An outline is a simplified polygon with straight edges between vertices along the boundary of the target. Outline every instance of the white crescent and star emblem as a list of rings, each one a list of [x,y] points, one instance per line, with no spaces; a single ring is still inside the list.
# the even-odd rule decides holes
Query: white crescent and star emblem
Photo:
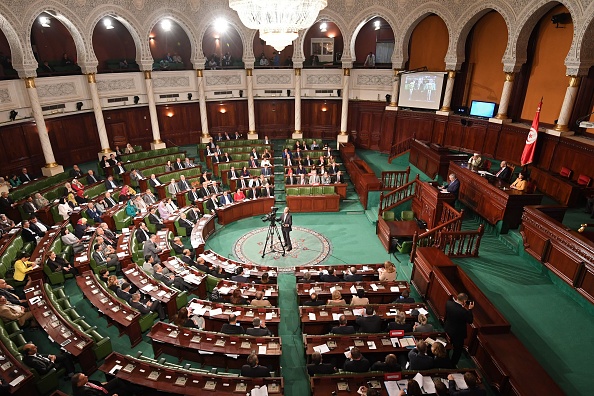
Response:
[[[534,143],[537,139],[537,131],[533,128],[531,128],[526,140],[526,144],[530,144]]]

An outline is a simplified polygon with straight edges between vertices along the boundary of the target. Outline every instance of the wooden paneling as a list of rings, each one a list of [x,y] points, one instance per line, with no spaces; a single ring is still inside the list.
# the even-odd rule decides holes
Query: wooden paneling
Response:
[[[38,136],[35,123],[21,124],[8,126],[0,129],[0,168],[3,176],[18,173],[22,167],[27,167],[32,174],[39,175],[39,168],[45,164],[41,149],[41,145]]]
[[[104,111],[104,118],[108,135],[110,138],[110,146],[113,145],[113,136],[120,136],[114,132],[114,128],[117,128],[119,132],[124,130],[127,135],[128,142],[133,145],[142,145],[144,149],[148,149],[153,140],[152,135],[152,130],[148,106],[130,108],[116,109],[108,111]]]
[[[207,103],[207,113],[209,125],[209,130],[210,134],[222,133],[226,132],[233,133],[238,130],[243,135],[247,134],[248,130],[248,113],[247,100],[243,100],[241,101],[232,101],[210,102]]]
[[[157,106],[157,110],[161,139],[169,146],[173,144],[178,145],[186,145],[198,142],[201,134],[200,108],[198,101],[191,103],[187,103],[172,105],[165,105]]]
[[[256,128],[261,138],[267,136],[272,139],[289,139],[294,131],[295,117],[295,102],[291,99],[285,99],[281,100],[255,100],[255,114]]]
[[[302,131],[305,137],[320,139],[335,139],[340,132],[341,114],[342,105],[340,100],[302,100],[302,112],[301,116],[302,122]]]

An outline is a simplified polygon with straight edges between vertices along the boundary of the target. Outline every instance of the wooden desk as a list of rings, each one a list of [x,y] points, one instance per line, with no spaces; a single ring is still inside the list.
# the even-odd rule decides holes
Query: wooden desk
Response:
[[[412,209],[418,219],[425,221],[428,229],[432,229],[442,223],[442,216],[444,209],[444,204],[448,204],[453,208],[457,197],[454,194],[440,191],[432,181],[432,183],[417,181],[416,189],[412,204]]]
[[[303,334],[326,334],[330,332],[331,328],[338,325],[338,316],[334,317],[334,315],[345,315],[348,323],[354,325],[358,316],[362,316],[364,309],[368,306],[327,306],[304,306],[300,307],[300,314]],[[395,304],[367,305],[374,308],[375,313],[382,319],[384,323],[383,327],[385,328],[389,322],[394,321],[396,311],[405,311],[407,321],[416,321],[417,318],[410,316],[410,312],[414,309],[425,308],[426,306],[421,303],[407,303],[403,304]],[[310,312],[316,315],[315,320],[310,319]],[[359,310],[358,315],[355,315],[355,310]]]
[[[433,266],[441,267],[444,266],[453,266],[455,265],[447,255],[441,250],[430,247],[418,247],[416,253],[411,275],[411,282],[415,287],[421,296],[425,297],[427,292],[433,270]]]
[[[228,176],[228,172],[224,172],[221,177],[222,179],[223,184],[228,185],[230,190],[234,192],[238,189],[242,189],[243,188],[240,181],[241,178],[233,179],[229,179]],[[265,178],[269,180],[269,184],[274,185],[275,179],[274,175]],[[251,177],[249,178],[244,178],[245,180],[245,188],[249,188],[249,181]]]
[[[384,268],[384,263],[381,264],[359,264],[341,265],[331,266],[334,270],[334,275],[340,277],[344,276],[345,271],[352,267],[357,268],[357,274],[362,275],[365,281],[378,280],[378,268]],[[311,281],[315,282],[318,281],[322,271],[326,271],[329,267],[318,265],[312,265],[308,266],[295,266],[295,275],[298,280],[304,277],[305,272],[311,273]]]
[[[276,283],[277,274],[276,267],[272,267],[263,265],[258,265],[250,263],[245,263],[226,258],[210,250],[208,250],[198,256],[202,258],[208,263],[215,266],[223,268],[223,271],[230,275],[234,275],[237,267],[241,267],[245,270],[249,270],[249,278],[254,281],[259,280],[264,273],[268,273],[271,283]]]
[[[41,280],[33,281],[31,286],[25,294],[32,314],[39,325],[55,343],[59,344],[64,350],[77,359],[83,371],[89,375],[97,369],[96,360],[94,353],[92,349],[94,341],[88,335],[74,327],[71,323],[61,316],[53,305],[50,303]],[[39,300],[37,303],[30,304],[33,298]]]
[[[411,144],[409,158],[409,162],[420,170],[432,179],[434,179],[437,174],[444,180],[448,180],[448,170],[450,161],[458,162],[467,160],[468,156],[467,154],[459,154],[450,152],[447,148],[436,144],[432,144],[418,140],[412,139]]]
[[[193,285],[191,293],[206,298],[206,281],[207,275],[201,272],[195,268],[187,265],[179,258],[174,255],[167,260],[161,263],[172,273],[183,278],[189,284]]]
[[[326,396],[334,394],[340,395],[347,394],[355,394],[361,385],[367,387],[371,384],[376,385],[379,391],[381,396],[388,396],[384,382],[389,381],[406,380],[411,379],[418,373],[415,371],[398,373],[379,373],[377,372],[340,374],[328,375],[318,375],[309,378],[313,396]],[[475,370],[462,369],[458,370],[428,370],[422,372],[423,376],[446,379],[449,374],[456,373],[462,374],[469,371],[474,373],[477,378],[480,382],[481,375]],[[345,391],[339,391],[338,386],[343,386],[348,389]]]
[[[130,340],[131,346],[134,347],[142,341],[142,335],[139,323],[140,313],[114,297],[104,289],[100,284],[92,271],[86,271],[80,276],[76,277],[77,283],[84,295],[99,312],[101,314],[106,317],[109,323],[117,326],[121,334],[127,334]]]
[[[208,214],[204,214],[194,226],[191,233],[190,238],[192,247],[197,255],[201,254],[204,250],[205,243],[210,236],[215,230],[215,217]]]
[[[266,366],[273,371],[280,370],[281,342],[280,337],[259,337],[239,335],[231,335],[188,328],[179,328],[174,325],[162,322],[157,322],[147,335],[151,338],[155,359],[163,353],[176,357],[180,360],[190,360],[211,366],[229,369],[239,369],[245,364],[247,358],[254,350],[258,352],[259,364]],[[266,351],[259,351],[262,346]]]
[[[29,277],[34,281],[43,279],[43,267],[46,263],[48,257],[51,252],[50,248],[52,244],[57,238],[61,238],[62,227],[69,223],[65,221],[60,224],[52,227],[47,230],[45,235],[38,242],[31,255],[30,261],[35,262],[39,259],[39,268],[28,272]]]
[[[21,360],[16,358],[7,348],[4,343],[0,342],[0,357],[1,361],[0,370],[0,377],[6,384],[12,384],[9,388],[10,395],[34,395],[38,394],[35,383],[34,377],[25,364],[23,364]]]
[[[228,205],[217,211],[218,219],[218,224],[225,225],[244,218],[255,216],[259,216],[270,213],[271,209],[274,205],[275,201],[274,198],[259,198],[255,199],[250,199]]]
[[[99,369],[105,373],[110,373],[114,368],[118,368],[116,377],[134,384],[154,389],[160,392],[165,392],[169,394],[198,395],[214,395],[235,396],[248,393],[256,386],[267,386],[269,394],[283,395],[283,377],[258,378],[234,377],[204,373],[172,367],[167,367],[116,353],[112,353],[105,360]],[[157,379],[149,378],[153,373]],[[205,389],[208,383],[209,388]]]
[[[588,192],[592,192],[592,188],[588,188],[578,185],[569,179],[560,176],[543,170],[534,166],[530,168],[530,177],[533,182],[535,182],[539,190],[550,196],[561,204],[570,207],[578,205],[580,200],[587,196]]]
[[[178,292],[171,289],[164,284],[150,277],[134,263],[132,263],[124,269],[124,274],[130,283],[136,286],[139,290],[141,292],[148,295],[155,300],[160,301],[170,319],[174,317],[177,313],[176,299]]]
[[[228,322],[229,315],[233,313],[237,314],[237,321],[246,329],[252,326],[253,318],[258,317],[266,321],[266,327],[270,329],[273,334],[278,334],[278,328],[280,321],[280,308],[271,307],[239,306],[227,303],[214,303],[210,301],[194,299],[189,304],[189,311],[192,312],[191,315],[201,313],[200,309],[205,312],[201,315],[205,321],[205,325],[204,330],[213,331],[220,331],[223,324]],[[219,314],[211,315],[211,310],[218,310],[219,308],[223,311]]]
[[[347,186],[349,186],[345,183],[333,183],[329,184],[321,184],[318,186],[330,186],[334,187],[334,189],[335,193],[339,195],[340,199],[346,199],[347,190]],[[298,185],[300,184],[289,185],[285,184],[285,193],[287,188],[295,188],[299,189],[305,187],[311,187],[313,186],[308,184],[306,185]]]
[[[221,295],[230,297],[232,294],[234,289],[241,289],[243,297],[250,301],[255,298],[257,291],[263,291],[265,294],[265,298],[269,300],[272,306],[278,306],[278,286],[275,284],[256,284],[236,282],[229,280],[222,280],[216,285]],[[228,294],[224,292],[228,290]]]
[[[531,255],[592,303],[594,303],[594,253],[594,243],[582,234],[568,228],[549,214],[556,215],[554,208],[539,206],[526,206],[524,210],[520,232],[523,238],[525,251]]]
[[[94,233],[91,235],[84,235],[81,240],[85,249],[74,255],[74,266],[77,270],[80,276],[84,273],[91,270],[90,263],[91,257],[94,250],[94,241],[96,234]]]
[[[543,199],[543,194],[529,194],[509,188],[507,183],[498,179],[493,184],[487,179],[482,177],[477,173],[470,170],[455,163],[451,162],[449,169],[450,173],[455,173],[460,182],[459,200],[478,214],[485,218],[489,223],[495,225],[497,222],[502,221],[501,233],[507,233],[508,229],[513,229],[518,227],[521,221],[523,207],[529,205],[539,205]]]
[[[359,196],[364,209],[367,209],[368,191],[376,191],[380,189],[381,185],[380,181],[377,177],[374,172],[365,161],[355,156],[350,156],[346,159],[343,154],[343,160],[348,172],[348,173]]]
[[[301,283],[297,283],[297,292],[300,304],[301,305],[306,301],[310,299],[310,292],[316,291],[318,300],[327,300],[331,299],[331,288],[335,288],[341,292],[343,298],[349,298],[356,294],[353,288],[357,289],[361,288],[365,291],[365,295],[369,300],[371,304],[387,304],[393,302],[404,290],[411,291],[408,283],[404,281],[381,282],[377,281],[349,282],[340,281],[342,282],[323,282],[311,284]],[[377,286],[377,290],[371,287],[372,283]]]
[[[326,194],[324,195],[303,195],[305,196],[290,195],[286,196],[287,206],[289,206],[294,213],[313,212],[338,212],[340,208],[340,196],[337,194]]]

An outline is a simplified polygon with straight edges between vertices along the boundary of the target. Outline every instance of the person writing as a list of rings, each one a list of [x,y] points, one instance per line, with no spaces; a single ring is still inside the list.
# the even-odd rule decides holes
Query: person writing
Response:
[[[511,189],[515,189],[519,191],[525,191],[527,186],[527,182],[524,178],[524,174],[520,172],[517,178],[510,186]]]
[[[448,185],[440,187],[441,192],[442,191],[446,191],[455,195],[458,196],[458,192],[460,187],[460,183],[455,174],[453,173],[448,176],[450,182]]]

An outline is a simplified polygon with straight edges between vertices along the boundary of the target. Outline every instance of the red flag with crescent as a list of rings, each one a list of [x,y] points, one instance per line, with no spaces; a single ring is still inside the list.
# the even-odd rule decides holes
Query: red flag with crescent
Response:
[[[528,135],[526,141],[524,149],[521,158],[521,165],[523,166],[529,164],[533,162],[535,149],[538,136],[539,120],[542,103],[542,98],[539,104]]]

